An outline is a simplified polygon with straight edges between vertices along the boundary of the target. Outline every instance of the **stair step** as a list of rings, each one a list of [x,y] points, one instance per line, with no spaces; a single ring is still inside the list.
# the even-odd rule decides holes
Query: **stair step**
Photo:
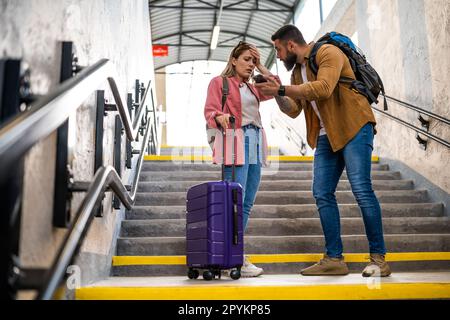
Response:
[[[179,181],[175,182],[167,181],[143,181],[139,183],[138,192],[186,192],[192,186],[204,183],[204,181],[196,180],[198,181]],[[270,181],[266,180],[261,182],[259,189],[259,191],[309,191],[312,187],[312,180],[290,180]],[[412,190],[414,187],[412,180],[373,180],[372,185],[374,190]],[[351,190],[350,182],[347,180],[341,180],[338,185],[337,189],[338,191]]]
[[[303,277],[296,274],[288,275],[264,275],[257,278],[242,278],[236,281],[225,277],[221,279],[207,282],[201,279],[193,280],[187,280],[186,276],[176,277],[139,277],[133,278],[112,277],[75,290],[75,298],[79,300],[85,299],[132,300],[217,300],[287,300],[291,299],[300,300],[339,300],[386,299],[450,299],[450,272],[437,272],[435,273],[394,273],[390,277],[377,279],[363,278],[359,273],[348,275],[344,277]]]
[[[264,235],[269,236],[298,235],[322,235],[323,233],[319,218],[308,218],[288,219],[284,218],[270,219],[253,218],[249,220],[248,228],[246,231],[246,235]],[[144,237],[185,236],[186,232],[185,223],[185,219],[156,219],[152,220],[126,220],[122,222],[121,237]],[[385,234],[415,234],[450,233],[450,218],[445,217],[439,218],[410,218],[406,220],[403,218],[383,218],[383,228]],[[341,232],[343,235],[350,234],[365,234],[364,224],[361,218],[341,218]]]
[[[303,252],[304,253],[323,252],[324,248],[324,239],[323,235],[304,235],[300,236],[247,236],[245,239],[245,253],[250,254],[293,253]],[[185,237],[153,237],[127,238],[119,237],[117,244],[117,255],[183,255],[186,251],[186,244]],[[385,234],[385,244],[389,252],[408,252],[412,250],[427,252],[425,251],[445,252],[450,251],[450,234]],[[369,251],[367,239],[365,235],[342,235],[344,249],[346,253],[367,252]]]
[[[190,171],[160,172],[156,171],[154,172],[149,171],[145,172],[141,172],[140,181],[190,181],[194,180],[207,181],[217,181],[221,179],[221,174],[219,171],[215,172],[209,171]],[[262,181],[269,180],[312,180],[313,176],[313,171],[279,171],[274,174],[270,173],[261,175]],[[400,172],[386,171],[372,171],[372,180],[397,180],[401,179]],[[344,172],[341,177],[342,180],[348,180],[346,173]]]
[[[163,155],[192,155],[190,154],[199,155],[212,155],[212,151],[209,145],[207,146],[161,146],[160,150],[160,154]],[[269,147],[270,152],[273,153],[277,152],[278,153],[280,152],[278,147]]]
[[[207,164],[178,163],[164,162],[149,162],[147,161],[143,163],[142,172],[173,171],[206,171],[221,172],[221,165]],[[273,163],[267,168],[263,168],[263,170],[268,171],[278,170],[287,171],[313,171],[313,163]],[[388,171],[390,167],[386,164],[372,164],[372,170],[379,171]]]
[[[191,152],[187,152],[185,155],[181,149],[178,154],[172,155],[148,155],[144,156],[144,161],[154,162],[158,162],[187,163],[191,162],[196,163],[206,163],[208,164],[212,162],[212,157],[208,153],[199,155],[192,154]],[[278,163],[287,162],[295,163],[308,162],[312,162],[315,158],[312,156],[292,156],[284,155],[268,154],[268,162],[280,162]],[[372,163],[379,163],[379,156],[372,156]]]
[[[257,193],[255,204],[310,204],[315,203],[312,192],[308,191],[261,191]],[[151,193],[137,193],[135,205],[150,205],[154,204],[163,205],[182,205],[186,203],[186,192],[153,192]],[[383,203],[399,203],[422,202],[428,202],[428,195],[426,190],[391,190],[389,191],[377,191],[375,192],[379,201]],[[356,201],[352,192],[350,191],[337,191],[336,194],[337,201],[340,203],[355,203]]]
[[[186,276],[187,272],[187,268],[185,264],[181,265],[134,265],[112,266],[112,276],[131,277],[141,277],[158,276],[162,277],[169,276]],[[449,271],[449,261],[439,261],[411,261],[389,262],[389,266],[394,273],[403,272],[424,272]],[[288,274],[299,274],[301,269],[305,268],[312,265],[312,262],[296,262],[294,263],[255,263],[256,266],[263,268],[265,275]],[[347,263],[350,272],[360,274],[367,264],[368,263]]]
[[[255,205],[252,209],[252,218],[309,218],[318,217],[318,212],[315,204],[303,204],[301,205]],[[444,215],[442,203],[407,203],[403,204],[385,203],[380,203],[383,217],[440,217]],[[126,218],[139,220],[148,219],[174,219],[185,218],[186,210],[186,206],[134,206],[131,212],[128,212]],[[340,217],[361,217],[360,209],[357,204],[339,204]]]
[[[181,276],[186,275],[187,268],[185,256],[114,256],[112,265],[113,269],[113,275],[118,276]],[[387,253],[386,259],[394,273],[408,271],[444,271],[449,269],[450,252],[404,252],[400,253]],[[247,255],[251,262],[264,269],[264,274],[288,274],[299,273],[300,270],[320,260],[324,254],[283,254],[261,255]],[[368,263],[368,253],[358,253],[356,254],[345,254],[344,257],[351,272],[361,272]]]

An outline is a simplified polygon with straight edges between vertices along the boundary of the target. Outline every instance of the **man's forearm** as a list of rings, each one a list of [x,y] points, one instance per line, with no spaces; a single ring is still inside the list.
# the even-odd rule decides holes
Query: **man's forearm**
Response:
[[[262,64],[260,64],[256,67],[260,73],[264,75],[272,75],[272,73]]]
[[[285,113],[290,113],[294,111],[288,99],[288,98],[280,96],[275,96],[275,99],[281,111]]]

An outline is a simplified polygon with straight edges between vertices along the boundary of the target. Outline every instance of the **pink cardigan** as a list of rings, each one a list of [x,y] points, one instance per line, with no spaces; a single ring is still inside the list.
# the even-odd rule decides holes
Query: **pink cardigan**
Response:
[[[205,117],[208,127],[218,129],[215,117],[227,113],[233,115],[236,119],[235,145],[236,165],[243,165],[245,161],[244,136],[242,128],[242,109],[240,92],[239,87],[240,82],[237,78],[233,77],[228,78],[229,93],[222,113],[222,92],[223,80],[221,76],[217,76],[211,80],[208,89],[204,112]],[[213,150],[213,163],[222,163],[222,143],[221,132],[217,129]],[[230,128],[227,132],[227,137],[225,143],[225,165],[232,165],[231,152],[231,141],[232,131]],[[262,139],[262,164],[266,167],[267,161],[268,149],[266,135],[264,129],[261,129]],[[273,96],[265,96],[255,87],[251,84],[247,83],[248,87],[255,96],[259,102],[271,99]]]

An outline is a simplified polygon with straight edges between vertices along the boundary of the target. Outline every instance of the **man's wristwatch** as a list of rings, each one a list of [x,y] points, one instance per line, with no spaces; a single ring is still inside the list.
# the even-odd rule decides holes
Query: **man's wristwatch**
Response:
[[[285,86],[281,85],[280,86],[278,90],[278,96],[285,96]]]

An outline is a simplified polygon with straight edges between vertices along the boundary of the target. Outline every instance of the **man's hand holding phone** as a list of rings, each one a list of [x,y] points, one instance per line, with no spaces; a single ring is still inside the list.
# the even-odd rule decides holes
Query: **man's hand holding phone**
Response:
[[[255,86],[260,89],[263,94],[266,95],[270,96],[274,96],[278,95],[278,89],[280,88],[281,82],[280,78],[278,76],[270,75],[268,76],[263,76],[263,77],[265,81],[263,82],[257,82],[255,79]]]
[[[259,74],[255,76],[254,75],[253,79],[255,83],[262,83],[267,82],[267,80],[263,75]]]

